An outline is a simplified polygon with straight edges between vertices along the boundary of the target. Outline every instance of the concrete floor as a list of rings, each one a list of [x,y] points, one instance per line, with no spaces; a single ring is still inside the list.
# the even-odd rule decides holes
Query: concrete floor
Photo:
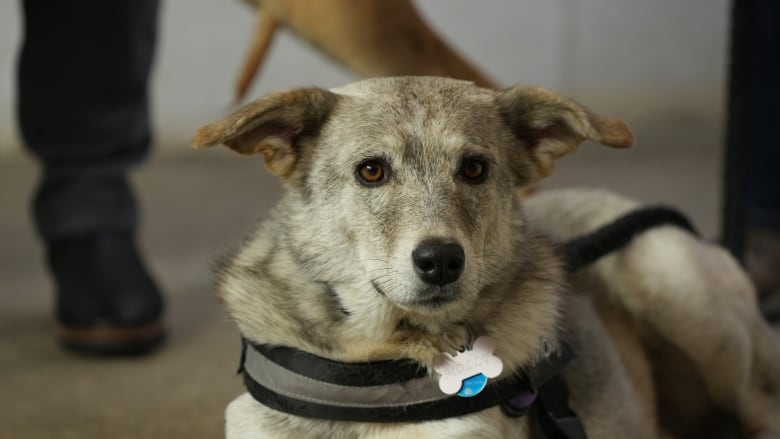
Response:
[[[32,160],[12,156],[0,162],[0,198],[3,208],[0,217],[0,277],[3,286],[0,301],[0,438],[212,438],[222,436],[224,407],[242,388],[234,371],[237,364],[239,343],[237,334],[212,293],[210,262],[218,255],[235,245],[258,217],[262,217],[281,191],[276,180],[267,174],[260,159],[246,159],[222,150],[191,151],[183,144],[178,148],[167,148],[163,156],[156,156],[135,177],[145,216],[142,239],[149,261],[168,295],[169,342],[159,353],[147,358],[115,360],[82,358],[61,350],[53,340],[51,283],[42,265],[42,255],[29,221],[28,206],[37,172]],[[615,151],[589,144],[559,165],[556,175],[543,187],[586,185],[612,188],[647,201],[676,205],[688,213],[707,237],[714,237],[718,226],[722,116],[718,108],[708,112],[684,112],[669,108],[631,120],[640,144],[631,151]]]

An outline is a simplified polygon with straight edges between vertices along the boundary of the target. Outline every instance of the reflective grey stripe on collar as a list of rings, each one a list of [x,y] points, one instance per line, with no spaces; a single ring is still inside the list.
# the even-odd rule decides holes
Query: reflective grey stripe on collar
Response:
[[[356,387],[339,385],[318,381],[291,371],[271,361],[255,349],[250,347],[246,349],[243,367],[244,373],[250,375],[253,380],[262,386],[280,395],[302,401],[325,405],[342,407],[381,408],[431,402],[451,397],[441,391],[436,380],[429,377],[418,378],[394,384]]]

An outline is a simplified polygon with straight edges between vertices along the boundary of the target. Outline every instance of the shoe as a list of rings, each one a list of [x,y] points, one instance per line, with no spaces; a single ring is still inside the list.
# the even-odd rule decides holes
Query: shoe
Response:
[[[148,353],[160,345],[165,336],[162,320],[163,302],[161,293],[144,266],[131,233],[127,232],[99,232],[54,239],[47,242],[49,266],[57,286],[56,314],[58,322],[58,338],[65,347],[81,353],[96,355],[138,355]]]

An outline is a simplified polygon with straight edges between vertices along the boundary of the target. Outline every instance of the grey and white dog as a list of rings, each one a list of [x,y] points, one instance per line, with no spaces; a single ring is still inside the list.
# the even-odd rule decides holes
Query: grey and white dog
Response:
[[[654,438],[670,433],[697,434],[732,421],[741,434],[765,437],[780,433],[778,341],[758,315],[752,289],[737,265],[723,251],[668,226],[646,233],[626,248],[572,278],[565,273],[553,242],[593,229],[633,207],[635,203],[599,191],[541,195],[525,203],[517,198],[518,189],[533,185],[552,171],[555,161],[587,140],[618,148],[630,147],[634,139],[625,122],[596,115],[574,102],[546,90],[520,85],[498,92],[455,80],[425,77],[370,79],[330,91],[314,88],[272,93],[250,104],[225,119],[202,128],[193,139],[196,146],[224,144],[242,154],[262,153],[268,169],[282,179],[287,192],[269,217],[222,268],[218,292],[244,337],[257,344],[287,346],[343,363],[410,358],[433,373],[436,356],[466,342],[464,323],[478,336],[492,336],[506,375],[529,366],[541,356],[547,342],[565,336],[578,355],[563,375],[570,389],[569,401],[591,438]],[[327,421],[294,416],[269,409],[244,393],[227,410],[227,437],[429,438],[532,437],[528,417],[508,418],[496,407],[461,417],[418,423],[366,423]]]

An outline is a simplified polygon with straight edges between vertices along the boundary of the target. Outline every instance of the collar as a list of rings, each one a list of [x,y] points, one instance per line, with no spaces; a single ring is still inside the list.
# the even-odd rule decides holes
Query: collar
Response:
[[[475,396],[466,398],[444,394],[425,368],[410,360],[395,360],[355,363],[337,362],[291,348],[256,344],[244,339],[239,373],[243,373],[246,389],[257,401],[275,410],[298,416],[341,421],[376,422],[417,422],[462,416],[499,405],[507,416],[521,416],[538,400],[545,401],[547,384],[555,381],[573,358],[572,350],[562,341],[559,348],[527,370],[518,371],[500,380],[491,380],[485,389]]]

